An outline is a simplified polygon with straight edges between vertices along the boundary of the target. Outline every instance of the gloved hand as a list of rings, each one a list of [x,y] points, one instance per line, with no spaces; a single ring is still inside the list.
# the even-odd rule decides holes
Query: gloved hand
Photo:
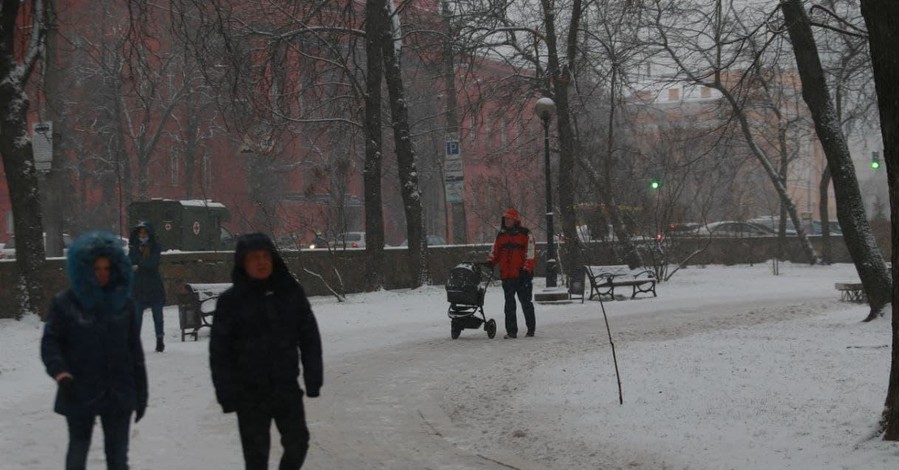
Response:
[[[146,409],[146,405],[142,405],[144,406],[138,406],[138,407],[135,411],[135,423],[137,423],[141,420],[145,413]]]
[[[75,400],[75,386],[73,377],[67,373],[62,373],[57,380],[59,391],[61,398],[65,401],[70,402]]]
[[[320,390],[318,389],[314,390],[308,390],[306,391],[306,395],[311,398],[319,397],[320,393]]]
[[[523,268],[522,267],[519,271],[519,279],[524,280],[531,280],[533,276],[531,272]]]

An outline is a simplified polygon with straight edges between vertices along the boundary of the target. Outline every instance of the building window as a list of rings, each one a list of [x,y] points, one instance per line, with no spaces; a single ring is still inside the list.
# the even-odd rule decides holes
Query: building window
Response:
[[[505,148],[508,141],[507,137],[508,127],[506,121],[502,120],[500,123],[500,129],[499,133],[500,143],[501,148]]]
[[[178,186],[180,177],[179,172],[180,169],[179,160],[178,155],[171,155],[170,160],[170,184],[173,186]]]
[[[10,212],[7,212],[6,223],[6,232],[9,233],[14,233],[14,224],[13,215],[12,211],[8,211]]]
[[[678,101],[679,99],[679,91],[681,91],[677,88],[671,88],[669,89],[668,90],[668,100],[671,101]]]
[[[701,97],[704,98],[711,98],[711,90],[709,87],[703,86],[701,88]]]

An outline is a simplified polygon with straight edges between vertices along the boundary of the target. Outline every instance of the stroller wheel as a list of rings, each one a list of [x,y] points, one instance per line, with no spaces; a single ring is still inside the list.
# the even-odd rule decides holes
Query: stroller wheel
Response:
[[[451,337],[453,340],[457,339],[460,335],[462,329],[459,325],[458,327],[455,322],[451,322]]]
[[[486,322],[485,327],[489,339],[493,339],[495,337],[496,333],[496,323],[494,319],[491,319]]]

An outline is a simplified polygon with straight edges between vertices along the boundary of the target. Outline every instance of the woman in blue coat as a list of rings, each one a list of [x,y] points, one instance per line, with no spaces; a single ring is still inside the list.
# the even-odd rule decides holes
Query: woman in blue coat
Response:
[[[127,454],[131,413],[135,413],[135,423],[142,418],[147,405],[148,387],[143,351],[134,316],[134,306],[130,298],[133,273],[130,261],[121,246],[119,238],[109,233],[92,233],[81,237],[70,247],[67,260],[67,272],[71,287],[55,296],[48,314],[41,344],[41,355],[47,371],[59,386],[54,410],[67,418],[69,441],[65,470],[85,469],[94,424],[98,415],[103,428],[107,468],[111,470],[127,470]]]
[[[144,309],[150,308],[152,312],[156,337],[156,352],[164,352],[164,335],[163,310],[165,303],[165,292],[163,282],[159,268],[162,250],[155,233],[153,226],[147,222],[142,222],[132,229],[129,241],[129,256],[135,271],[133,293],[139,334],[141,330]]]

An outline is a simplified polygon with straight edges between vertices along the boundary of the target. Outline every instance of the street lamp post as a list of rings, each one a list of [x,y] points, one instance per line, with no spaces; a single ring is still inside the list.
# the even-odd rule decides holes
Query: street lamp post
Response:
[[[543,123],[544,133],[545,178],[546,196],[547,249],[546,276],[546,287],[557,287],[556,256],[556,248],[554,238],[551,172],[549,142],[549,123],[556,110],[556,106],[553,100],[548,97],[538,99],[535,105],[535,111]]]

